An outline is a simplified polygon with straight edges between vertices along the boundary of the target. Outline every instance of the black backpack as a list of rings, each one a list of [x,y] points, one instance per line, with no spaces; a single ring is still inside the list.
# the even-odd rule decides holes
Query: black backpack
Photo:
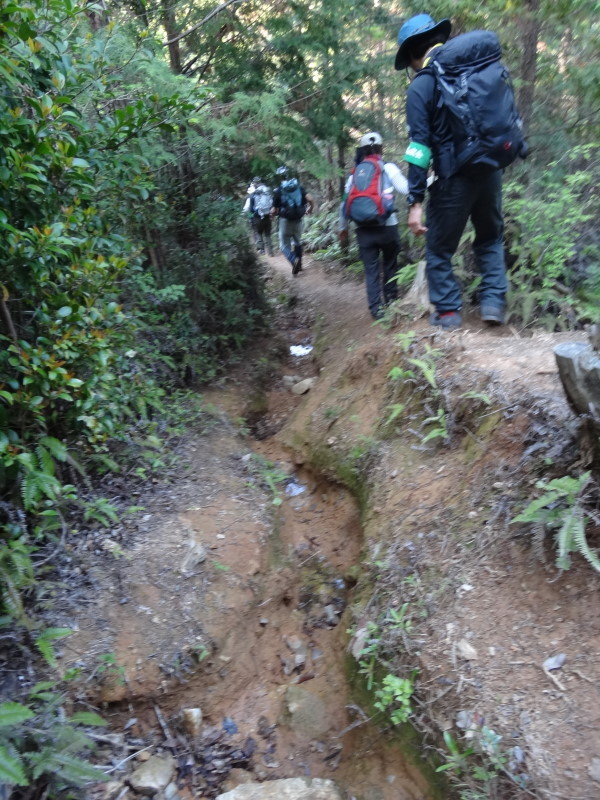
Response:
[[[518,157],[525,158],[529,149],[523,135],[523,125],[515,103],[514,93],[507,68],[501,63],[502,49],[497,35],[492,31],[476,30],[455,37],[433,52],[428,69],[433,72],[440,95],[438,103],[448,109],[455,147],[453,171],[456,172],[466,165],[486,165],[495,169],[507,167]]]

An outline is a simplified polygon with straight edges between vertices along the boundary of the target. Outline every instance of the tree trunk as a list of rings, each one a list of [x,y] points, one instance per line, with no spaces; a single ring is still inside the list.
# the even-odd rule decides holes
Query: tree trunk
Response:
[[[167,39],[169,42],[168,47],[171,70],[177,74],[182,74],[181,54],[180,52],[179,41],[172,41],[179,33],[175,17],[174,6],[170,0],[162,0],[162,23],[166,33]]]
[[[93,6],[93,9],[86,11],[86,15],[90,24],[92,31],[96,32],[101,28],[107,25],[109,21],[105,0],[88,0],[87,6]]]
[[[522,29],[521,42],[522,46],[521,75],[522,85],[518,94],[518,107],[523,120],[525,130],[527,134],[532,119],[535,90],[537,59],[537,44],[541,26],[540,5],[540,0],[525,0],[521,25]]]
[[[4,299],[0,297],[0,316],[6,335],[15,342],[17,341],[17,335],[9,309]]]
[[[341,171],[339,179],[339,196],[343,197],[345,185],[346,177],[346,153],[345,148],[341,143],[338,147],[338,165]]]

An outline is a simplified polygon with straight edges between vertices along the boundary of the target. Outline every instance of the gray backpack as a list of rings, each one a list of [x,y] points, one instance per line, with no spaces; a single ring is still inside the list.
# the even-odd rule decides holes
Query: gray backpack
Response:
[[[253,206],[255,215],[261,218],[268,216],[273,205],[273,200],[271,192],[265,185],[260,185],[255,191],[253,197]]]

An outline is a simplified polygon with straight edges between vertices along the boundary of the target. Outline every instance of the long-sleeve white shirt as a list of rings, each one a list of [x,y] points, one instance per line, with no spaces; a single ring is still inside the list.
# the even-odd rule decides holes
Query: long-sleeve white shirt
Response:
[[[401,195],[408,195],[408,181],[397,165],[391,162],[386,162],[384,165],[384,181]],[[344,212],[345,200],[340,204],[339,230],[346,230],[348,221]],[[397,213],[392,213],[386,222],[386,226],[397,225],[398,223]],[[345,186],[345,197],[347,197],[352,185],[353,177],[351,174],[347,180]]]

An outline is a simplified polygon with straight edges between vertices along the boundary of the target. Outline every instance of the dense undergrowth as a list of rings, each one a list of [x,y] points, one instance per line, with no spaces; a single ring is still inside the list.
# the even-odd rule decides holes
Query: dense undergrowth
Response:
[[[140,481],[165,465],[164,446],[186,404],[185,387],[208,380],[264,323],[265,305],[259,266],[232,203],[210,175],[213,168],[199,133],[202,90],[171,75],[166,65],[157,64],[153,49],[110,24],[93,34],[84,5],[56,0],[5,6],[0,15],[0,72],[4,78],[0,103],[0,319],[0,595],[3,653],[17,669],[25,669],[36,651],[53,671],[52,640],[68,632],[45,628],[34,608],[44,594],[53,557],[77,530],[93,524],[111,524],[118,512],[102,494],[99,480],[106,471],[123,472]],[[0,709],[0,785],[34,786],[53,795],[98,776],[75,756],[93,744],[78,728],[92,718],[66,717],[61,684],[25,682],[19,689],[7,687]]]

